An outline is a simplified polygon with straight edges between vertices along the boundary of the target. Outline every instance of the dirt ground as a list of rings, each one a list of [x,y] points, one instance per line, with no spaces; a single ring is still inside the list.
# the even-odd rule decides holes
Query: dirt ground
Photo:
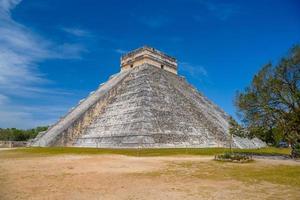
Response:
[[[117,155],[59,155],[55,156],[36,157],[16,158],[0,158],[0,200],[21,199],[101,199],[126,199],[130,200],[145,199],[168,199],[172,200],[181,199],[220,199],[224,200],[231,199],[300,199],[300,188],[297,186],[278,184],[266,181],[250,182],[228,177],[220,178],[214,175],[215,170],[222,171],[222,165],[218,169],[218,162],[212,161],[212,157],[198,157],[194,156],[186,157],[132,157]],[[300,163],[291,161],[260,160],[253,163],[235,165],[256,165],[262,169],[267,166],[296,166],[300,167]]]

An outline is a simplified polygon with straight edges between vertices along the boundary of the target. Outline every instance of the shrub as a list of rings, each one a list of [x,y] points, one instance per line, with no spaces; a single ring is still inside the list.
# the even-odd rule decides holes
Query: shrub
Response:
[[[294,145],[293,146],[291,154],[291,157],[294,158],[300,158],[300,143],[298,143]]]
[[[215,155],[215,160],[219,161],[234,162],[244,163],[245,162],[249,162],[253,160],[251,156],[241,154],[233,153],[227,153],[229,152],[222,154],[219,155]]]

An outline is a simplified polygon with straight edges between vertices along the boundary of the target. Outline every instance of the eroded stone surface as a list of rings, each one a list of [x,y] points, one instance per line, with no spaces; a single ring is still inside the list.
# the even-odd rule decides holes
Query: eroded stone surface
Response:
[[[99,88],[95,92],[91,92],[89,96],[85,100],[81,100],[76,107],[71,109],[68,113],[55,124],[49,127],[47,131],[40,133],[32,142],[31,146],[69,146],[73,144],[73,140],[79,137],[92,121],[96,117],[101,114],[104,107],[109,103],[116,93],[116,89],[120,87],[119,83],[129,74],[130,70],[124,71],[111,77],[109,81],[104,84],[100,84]]]
[[[64,117],[46,131],[39,134],[32,144],[34,146],[60,146],[111,147],[115,148],[130,147],[228,147],[231,140],[228,131],[228,122],[229,116],[190,85],[181,77],[177,76],[177,60],[155,49],[145,46],[122,56],[121,61],[121,72],[111,77],[109,81],[101,85],[96,91],[91,93],[87,98],[80,101],[77,107],[73,109]],[[257,148],[265,146],[263,142],[255,138],[251,139],[236,137],[232,139],[234,148]]]
[[[228,122],[229,116],[190,85],[186,81],[185,79],[169,72],[148,64],[144,64],[122,72],[107,82],[94,93],[85,100],[62,120],[52,127],[45,133],[38,136],[34,143],[37,146],[55,146],[106,147],[120,148],[127,147],[228,147],[230,139],[228,132]],[[257,139],[250,140],[246,138],[235,137],[233,140],[235,148],[257,148],[265,146],[265,143]]]

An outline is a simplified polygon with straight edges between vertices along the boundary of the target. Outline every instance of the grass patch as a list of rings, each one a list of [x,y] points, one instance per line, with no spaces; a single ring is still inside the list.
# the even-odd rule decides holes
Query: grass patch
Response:
[[[227,181],[234,180],[239,181],[250,184],[255,184],[259,183],[268,182],[274,184],[278,184],[287,186],[300,187],[300,169],[299,165],[294,165],[272,164],[258,162],[254,161],[250,163],[242,163],[244,164],[236,163],[223,162],[205,161],[199,162],[191,161],[186,162],[175,162],[171,163],[164,169],[159,171],[138,173],[135,174],[136,176],[157,177],[163,176],[177,178],[195,178],[203,180],[222,181]]]
[[[226,148],[172,148],[132,149],[112,149],[90,148],[68,147],[43,147],[45,148],[37,147],[30,147],[28,148],[24,148],[16,149],[5,151],[0,151],[0,158],[7,158],[11,157],[16,158],[16,157],[37,156],[46,156],[68,154],[85,155],[110,154],[114,154],[132,156],[165,156],[188,155],[193,155],[210,156],[225,153],[231,151]],[[244,153],[258,155],[289,155],[291,150],[289,149],[278,148],[268,147],[269,148],[253,149],[234,149],[233,151],[236,153]]]
[[[265,181],[277,184],[290,185],[300,187],[300,167],[298,166],[280,165],[276,166],[265,166],[262,168],[250,166],[242,167],[240,169],[234,168],[230,168],[224,171],[228,173],[229,173],[230,176],[238,180],[240,180],[246,182],[258,182]]]
[[[185,170],[191,170],[193,176],[203,179],[226,180],[235,180],[242,181],[248,183],[254,183],[266,181],[271,183],[278,184],[300,187],[300,167],[292,165],[271,165],[256,163],[257,162],[246,164],[220,163],[220,162],[217,163],[212,161],[207,163],[194,163],[192,166],[188,167],[184,164],[181,165],[181,169],[185,168]]]

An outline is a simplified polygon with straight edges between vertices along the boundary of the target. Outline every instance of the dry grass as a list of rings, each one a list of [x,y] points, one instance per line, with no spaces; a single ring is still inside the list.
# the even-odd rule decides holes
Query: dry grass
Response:
[[[276,184],[280,184],[290,186],[295,186],[300,188],[300,165],[286,165],[282,164],[272,165],[266,165],[266,163],[262,163],[261,161],[257,161],[253,163],[244,163],[240,164],[234,163],[216,162],[212,161],[208,162],[192,162],[177,163],[170,165],[166,172],[161,172],[161,174],[167,174],[188,175],[193,176],[201,179],[224,180],[233,180],[242,181],[246,183],[268,182]]]
[[[175,150],[176,156],[172,156],[173,152],[169,149],[165,150],[158,149],[139,152],[140,157],[136,157],[136,150],[110,150],[67,148],[56,148],[52,149],[46,148],[27,148],[0,152],[0,199],[90,199],[146,199],[188,199],[192,200],[205,199],[220,199],[224,200],[239,199],[300,199],[300,163],[290,160],[270,160],[260,159],[250,163],[229,163],[213,161],[213,156],[207,156],[222,150],[219,149],[204,149],[200,150],[190,149],[186,151],[185,149]],[[265,149],[258,152],[278,153],[283,150]],[[125,152],[132,156],[116,155],[104,155],[112,152],[121,154]],[[182,156],[185,152],[190,155]],[[154,156],[159,154],[164,156]]]
[[[0,151],[0,158],[8,157],[14,158],[28,156],[26,157],[39,156],[61,155],[64,154],[89,155],[102,154],[114,154],[132,156],[164,156],[187,155],[196,155],[209,156],[217,154],[221,154],[230,151],[226,148],[170,148],[138,149],[114,149],[88,148],[66,147],[36,148],[23,148],[11,150],[7,152]],[[233,151],[237,153],[245,153],[259,155],[289,155],[291,150],[287,148],[279,148],[267,147],[269,148],[253,149],[234,149]]]

